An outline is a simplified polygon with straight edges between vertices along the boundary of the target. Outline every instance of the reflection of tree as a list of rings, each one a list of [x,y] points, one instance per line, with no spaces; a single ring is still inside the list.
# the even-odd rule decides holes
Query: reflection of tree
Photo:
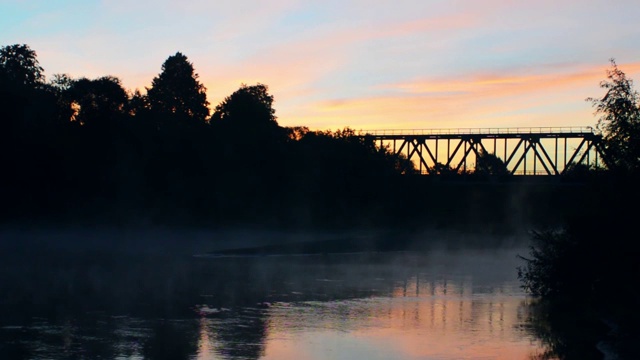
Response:
[[[143,349],[143,354],[145,359],[154,360],[171,360],[192,359],[198,348],[198,332],[197,325],[194,321],[180,322],[174,322],[167,320],[161,320],[155,326],[150,337],[144,342]]]
[[[220,259],[182,258],[175,256],[98,256],[98,252],[82,251],[80,256],[54,257],[50,250],[39,257],[28,251],[31,262],[25,262],[24,258],[1,262],[10,272],[0,267],[0,300],[8,301],[8,294],[21,295],[21,299],[40,298],[29,303],[11,300],[22,305],[24,314],[53,314],[50,323],[61,333],[68,319],[76,319],[70,330],[74,356],[81,351],[93,358],[187,359],[197,354],[200,349],[205,354],[212,352],[224,359],[258,359],[264,355],[269,332],[288,331],[293,326],[331,326],[331,330],[358,329],[372,319],[380,319],[393,326],[424,327],[430,319],[440,328],[453,332],[460,327],[475,324],[489,330],[501,329],[502,321],[486,321],[493,305],[501,308],[492,314],[501,316],[502,302],[491,304],[470,299],[472,287],[484,284],[480,275],[472,282],[458,278],[423,276],[427,268],[449,270],[454,266],[436,255],[428,258],[402,254],[371,254],[307,257],[224,258]],[[392,296],[436,298],[419,307],[412,301],[386,301]],[[30,351],[36,347],[22,349],[14,343],[12,348],[4,347],[0,355]],[[192,309],[197,304],[212,310],[203,321]],[[295,303],[301,301],[312,305],[294,306],[294,312],[278,302]],[[55,344],[59,337],[44,339],[45,344]],[[465,269],[475,267],[476,262],[465,262]],[[130,315],[127,319],[114,319],[112,315]],[[1,343],[10,343],[10,338],[0,338]],[[0,327],[11,322],[0,319]],[[443,261],[436,267],[430,261]],[[17,273],[20,279],[11,280]],[[259,304],[267,301],[275,305]],[[205,340],[210,347],[202,346]]]
[[[5,359],[23,360],[32,359],[34,354],[27,344],[25,344],[25,333],[23,332],[18,333],[9,331],[4,329],[0,329],[0,358]]]
[[[226,359],[257,359],[264,356],[267,335],[268,315],[265,309],[254,308],[256,309],[246,308],[239,311],[231,312],[221,318],[223,321],[220,326],[212,326],[207,329],[209,333],[209,337],[216,340],[216,344],[214,346],[215,352],[221,355]]]
[[[527,322],[533,333],[548,348],[544,352],[532,356],[532,360],[542,360],[559,359],[564,360],[579,359],[586,360],[603,358],[603,354],[597,347],[598,343],[606,336],[606,329],[604,324],[596,320],[589,311],[569,306],[561,308],[557,306],[541,302],[537,302],[530,305]]]

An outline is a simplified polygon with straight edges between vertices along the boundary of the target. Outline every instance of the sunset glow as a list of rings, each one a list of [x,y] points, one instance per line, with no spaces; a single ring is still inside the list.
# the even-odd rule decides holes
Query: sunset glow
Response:
[[[468,359],[527,359],[535,354],[534,339],[523,340],[514,334],[526,317],[525,299],[506,295],[497,301],[486,298],[481,294],[473,294],[471,279],[458,282],[418,284],[414,278],[404,287],[395,288],[392,300],[388,298],[355,300],[348,304],[316,303],[300,308],[275,308],[271,315],[271,332],[265,355],[265,359],[283,359],[293,358],[292,354],[304,354],[307,359],[323,359],[329,357],[337,359],[375,358],[394,359],[432,359],[445,358]],[[331,353],[333,348],[344,350],[339,353]],[[288,331],[296,334],[293,339],[287,336]],[[500,293],[502,289],[490,289],[495,293]],[[335,336],[337,330],[343,336]],[[538,343],[541,352],[543,347]]]
[[[212,108],[243,84],[266,83],[275,98],[276,115],[281,126],[307,126],[314,129],[334,129],[348,126],[358,129],[555,126],[590,126],[597,122],[586,97],[603,95],[598,83],[605,78],[611,57],[632,80],[640,78],[640,36],[635,15],[640,13],[640,3],[634,0],[623,0],[612,3],[605,0],[513,2],[504,0],[443,2],[439,1],[328,1],[313,4],[294,0],[278,0],[265,3],[241,0],[223,4],[200,0],[184,2],[174,0],[89,2],[76,0],[32,1],[0,0],[0,42],[4,45],[23,43],[35,50],[48,78],[59,73],[92,78],[107,75],[118,76],[129,91],[148,88],[166,58],[180,51],[190,59],[206,89]]]

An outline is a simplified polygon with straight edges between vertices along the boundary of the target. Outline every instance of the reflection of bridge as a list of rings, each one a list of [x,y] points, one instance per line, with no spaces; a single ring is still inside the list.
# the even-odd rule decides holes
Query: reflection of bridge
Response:
[[[424,174],[442,173],[442,169],[458,172],[474,171],[476,158],[482,153],[495,155],[504,162],[510,174],[519,175],[561,175],[572,165],[581,164],[597,168],[606,165],[601,136],[595,133],[593,127],[538,127],[536,128],[480,128],[458,129],[405,129],[362,131],[359,136],[375,140],[376,145],[385,146],[397,155],[404,154]]]

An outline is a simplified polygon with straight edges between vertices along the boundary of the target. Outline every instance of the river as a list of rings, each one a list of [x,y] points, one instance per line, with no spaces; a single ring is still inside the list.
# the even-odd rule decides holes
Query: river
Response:
[[[0,277],[0,358],[6,359],[395,359],[533,359],[549,350],[538,338],[530,321],[532,300],[520,289],[516,267],[522,264],[517,255],[526,255],[527,243],[521,238],[490,239],[459,234],[463,239],[447,239],[451,234],[412,234],[412,243],[421,245],[381,252],[303,253],[234,254],[212,255],[209,251],[243,244],[252,245],[295,240],[296,235],[275,239],[246,241],[246,234],[228,233],[210,238],[201,234],[198,241],[187,239],[159,240],[154,247],[154,236],[137,234],[93,236],[77,233],[53,236],[42,233],[36,236],[15,232],[4,239]],[[141,236],[148,237],[140,246],[127,245]],[[119,237],[109,245],[109,236]]]

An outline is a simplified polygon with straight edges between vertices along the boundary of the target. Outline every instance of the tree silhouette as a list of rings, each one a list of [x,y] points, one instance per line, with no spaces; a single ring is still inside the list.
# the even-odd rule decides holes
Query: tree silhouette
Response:
[[[476,165],[475,172],[480,175],[487,175],[501,177],[509,174],[506,164],[498,157],[492,153],[488,153],[481,149],[480,148],[479,155],[476,160]]]
[[[100,78],[92,80],[83,78],[73,81],[66,92],[72,112],[72,116],[70,120],[76,121],[82,125],[98,125],[124,114],[125,105],[128,103],[128,96],[119,79],[112,76],[105,76]]]
[[[0,114],[4,120],[3,125],[7,134],[17,131],[29,131],[49,121],[51,117],[55,116],[56,102],[45,83],[44,69],[38,63],[36,52],[27,45],[16,44],[0,47]]]
[[[74,81],[70,75],[66,74],[54,74],[52,78],[49,83],[50,87],[57,93],[59,94],[70,89]]]
[[[285,127],[285,130],[290,141],[298,141],[300,140],[310,132],[309,128],[305,126],[295,126],[293,127]]]
[[[640,169],[640,95],[633,87],[633,81],[627,78],[625,73],[619,69],[614,59],[610,59],[611,69],[607,70],[607,80],[600,82],[600,87],[607,90],[603,98],[587,98],[595,108],[595,114],[600,116],[596,127],[603,132],[606,152],[608,159],[609,165],[618,170],[627,171],[636,171]]]
[[[129,101],[126,107],[126,112],[130,115],[134,116],[142,114],[148,111],[150,106],[149,105],[148,97],[142,93],[138,88],[129,96]]]
[[[19,87],[34,88],[44,83],[44,70],[39,64],[36,53],[28,45],[22,44],[15,44],[0,48],[0,88],[13,87]]]
[[[152,80],[152,87],[147,89],[147,93],[150,109],[156,113],[173,116],[180,120],[193,120],[204,122],[209,115],[209,103],[206,98],[206,88],[198,80],[198,74],[195,73],[193,65],[188,60],[186,56],[179,52],[169,57],[162,65],[162,72]]]
[[[433,166],[429,168],[429,173],[433,174],[444,175],[456,175],[458,174],[455,169],[448,165],[438,162],[433,165]]]
[[[0,210],[11,220],[20,212],[26,217],[65,216],[65,220],[92,221],[134,217],[164,224],[196,221],[218,225],[233,221],[272,224],[345,224],[348,214],[361,214],[351,221],[375,224],[386,219],[391,222],[410,217],[391,210],[413,198],[428,195],[423,177],[401,175],[416,174],[415,164],[403,155],[391,151],[387,145],[378,145],[374,138],[347,128],[334,131],[314,131],[304,127],[283,128],[278,124],[272,96],[266,84],[242,85],[219,104],[210,119],[205,90],[187,57],[179,52],[169,57],[147,91],[126,92],[118,78],[112,76],[74,79],[64,74],[53,75],[47,83],[35,52],[25,45],[3,46],[0,52],[0,145],[0,161],[7,176],[0,178],[0,197],[6,200]],[[456,176],[464,174],[442,164],[437,164],[428,172]],[[502,164],[491,162],[484,164],[479,158],[477,171],[499,172]]]
[[[216,106],[211,120],[229,126],[236,128],[240,128],[246,131],[264,130],[266,128],[273,128],[278,126],[273,105],[274,97],[268,93],[268,86],[259,83],[251,86],[242,83],[240,88],[232,94],[224,99],[225,100]]]

